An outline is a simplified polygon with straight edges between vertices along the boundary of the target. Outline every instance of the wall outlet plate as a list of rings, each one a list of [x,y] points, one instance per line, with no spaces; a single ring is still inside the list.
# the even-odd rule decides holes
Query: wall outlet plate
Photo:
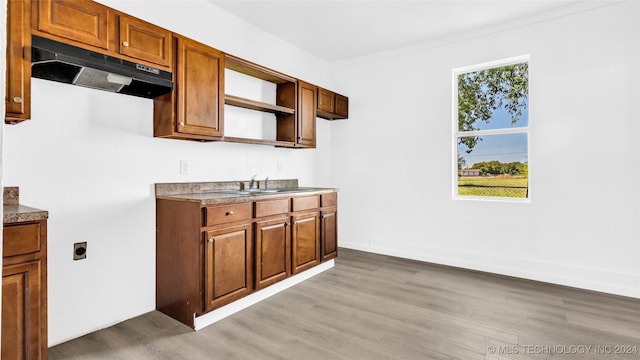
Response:
[[[87,242],[81,242],[77,243],[74,243],[74,247],[73,260],[81,260],[86,258],[87,244]]]
[[[188,175],[189,173],[189,164],[188,160],[180,160],[180,174],[183,175]]]

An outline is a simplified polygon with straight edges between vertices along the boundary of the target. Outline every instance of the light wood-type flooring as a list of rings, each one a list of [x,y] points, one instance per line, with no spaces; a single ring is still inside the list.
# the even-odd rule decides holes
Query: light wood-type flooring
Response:
[[[197,332],[156,311],[151,312],[116,325],[53,347],[49,351],[49,359],[169,360],[228,359],[293,359],[297,360],[336,359],[374,360],[379,359],[458,359],[462,360],[489,359],[596,359],[601,360],[640,359],[640,300],[402,259],[345,249],[341,249],[334,268]]]

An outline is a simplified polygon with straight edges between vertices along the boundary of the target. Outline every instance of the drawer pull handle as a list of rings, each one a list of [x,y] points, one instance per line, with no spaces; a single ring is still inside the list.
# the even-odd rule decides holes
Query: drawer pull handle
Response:
[[[23,101],[22,97],[14,97],[13,100],[14,102],[19,104],[23,102]]]
[[[226,214],[226,216],[231,216],[235,213],[232,211],[228,211]]]

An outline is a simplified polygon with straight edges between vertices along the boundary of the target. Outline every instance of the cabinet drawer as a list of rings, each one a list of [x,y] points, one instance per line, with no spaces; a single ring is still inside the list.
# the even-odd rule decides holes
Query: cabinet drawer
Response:
[[[37,252],[40,251],[41,245],[41,230],[40,223],[27,223],[29,224],[11,225],[5,226],[3,229],[3,257],[13,256]]]
[[[314,196],[300,197],[293,198],[293,211],[298,211],[312,209],[317,209],[319,206],[319,195]]]
[[[206,219],[205,226],[210,226],[251,219],[252,211],[251,203],[244,203],[240,204],[234,204],[211,207],[205,207]]]
[[[255,203],[255,218],[268,216],[289,213],[289,198],[284,199],[279,199],[263,201],[259,201]]]
[[[332,207],[337,205],[337,193],[332,193],[328,194],[325,194],[321,195],[321,206],[324,207]]]

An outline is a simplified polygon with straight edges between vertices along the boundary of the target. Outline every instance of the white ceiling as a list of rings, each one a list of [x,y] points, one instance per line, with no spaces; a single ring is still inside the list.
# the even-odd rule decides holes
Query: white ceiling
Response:
[[[572,0],[430,0],[397,1],[387,0],[372,1],[364,0],[225,0],[207,0],[213,4],[235,15],[276,36],[329,61],[336,61],[427,42],[476,29],[504,23],[514,24],[518,20],[551,16],[561,9],[566,9],[579,3],[587,3],[591,6],[614,1]]]

